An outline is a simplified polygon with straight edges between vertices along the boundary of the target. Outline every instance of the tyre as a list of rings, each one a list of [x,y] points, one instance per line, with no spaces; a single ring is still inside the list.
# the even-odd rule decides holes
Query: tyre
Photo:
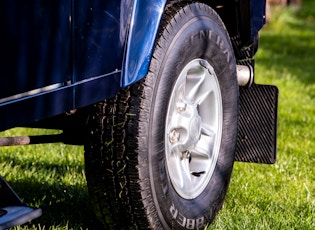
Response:
[[[129,88],[122,91],[114,98],[98,104],[91,109],[91,114],[88,124],[90,132],[85,149],[86,175],[89,192],[93,206],[98,216],[103,222],[106,229],[202,229],[214,220],[215,216],[221,208],[227,191],[233,166],[237,133],[238,113],[238,90],[235,59],[227,32],[219,17],[209,6],[199,3],[169,5],[164,15],[151,62],[148,76]]]

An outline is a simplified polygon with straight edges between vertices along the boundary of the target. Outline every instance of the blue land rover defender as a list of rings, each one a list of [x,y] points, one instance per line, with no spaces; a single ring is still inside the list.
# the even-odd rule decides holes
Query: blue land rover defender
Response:
[[[43,136],[0,137],[0,146],[60,142],[76,145],[84,145],[86,177],[90,200],[96,215],[102,222],[105,229],[202,229],[211,223],[222,206],[229,183],[234,161],[274,164],[276,157],[277,110],[278,89],[274,86],[254,84],[254,56],[258,48],[259,32],[265,22],[265,0],[94,0],[29,0],[1,0],[0,5],[0,47],[1,55],[0,70],[0,132],[15,127],[44,128],[62,130],[62,134]],[[2,176],[0,182],[0,229],[22,224],[41,215],[41,209],[29,207],[22,201]]]

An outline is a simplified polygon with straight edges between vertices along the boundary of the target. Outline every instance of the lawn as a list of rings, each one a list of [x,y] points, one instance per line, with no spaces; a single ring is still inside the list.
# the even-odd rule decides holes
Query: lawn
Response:
[[[40,206],[43,211],[43,216],[35,220],[30,224],[15,228],[16,229],[86,229],[93,224],[93,220],[90,209],[88,200],[84,169],[83,147],[72,146],[61,144],[47,144],[41,145],[15,147],[1,147],[0,151],[0,165],[1,173],[24,201],[31,205],[36,207]],[[54,133],[49,131],[37,129],[35,130],[18,128],[1,133],[3,135],[23,135],[27,134],[32,135]]]
[[[233,173],[230,186],[224,206],[210,229],[315,229],[315,135],[314,131],[315,123],[315,0],[303,0],[303,4],[300,10],[288,9],[273,13],[273,17],[270,23],[262,30],[259,50],[256,56],[256,83],[277,85],[279,89],[278,151],[277,162],[273,165],[262,165],[236,162]],[[0,174],[5,177],[25,201],[34,206],[40,206],[43,210],[44,215],[30,224],[14,229],[86,229],[94,223],[88,202],[84,172],[83,147],[79,147],[56,144],[18,147],[5,147],[0,149]],[[31,131],[27,129],[13,129],[0,134],[1,136],[10,135],[24,135],[29,132],[33,134],[48,132],[40,130]]]
[[[287,9],[280,12],[274,12],[272,21],[262,30],[259,50],[256,56],[256,83],[277,85],[279,89],[278,152],[276,165],[261,165],[241,163],[236,162],[233,173],[230,187],[224,207],[220,213],[211,229],[315,229],[315,135],[314,131],[315,123],[315,1],[309,0],[303,0],[303,7],[298,11],[294,9]]]

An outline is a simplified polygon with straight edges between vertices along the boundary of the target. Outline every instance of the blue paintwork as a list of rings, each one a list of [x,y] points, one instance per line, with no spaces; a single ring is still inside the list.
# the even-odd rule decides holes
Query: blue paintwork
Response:
[[[159,25],[164,9],[167,0],[146,1],[136,0],[134,4],[133,19],[133,25],[130,30],[127,49],[126,56],[124,60],[123,67],[122,87],[130,85],[135,82],[146,76],[149,67],[150,61],[154,46],[156,35],[158,31]]]
[[[91,1],[81,0],[73,3],[74,10],[73,37],[73,84],[78,83],[82,84],[74,85],[73,104],[73,108],[76,108],[88,105],[115,95],[121,87],[120,82],[121,73],[116,73],[121,70],[126,45],[130,19],[132,11],[133,0],[116,1],[118,0],[103,1],[95,0]],[[87,83],[87,79],[92,80]]]
[[[79,108],[113,96],[122,88],[132,84],[142,78],[147,74],[161,18],[167,0],[108,0],[104,1],[96,0],[56,0],[52,1],[40,0],[0,0],[0,27],[2,31],[0,38],[1,59],[0,64],[1,73],[0,78],[0,130],[22,125],[66,112],[72,109]],[[265,0],[252,0],[251,8],[253,13],[252,24],[252,37],[256,34],[264,22],[262,17]],[[58,87],[50,90],[40,91],[35,94],[33,90],[56,84],[57,82]]]
[[[63,113],[72,109],[85,106],[115,95],[121,87],[121,73],[123,58],[125,51],[133,0],[118,1],[114,0],[101,1],[97,0],[56,0],[52,1],[38,0],[23,1],[19,0],[1,0],[0,5],[0,25],[4,32],[0,38],[0,48],[2,55],[0,66],[1,71],[0,110],[0,130],[6,129]],[[51,90],[34,94],[33,90],[38,88],[40,92],[44,87],[56,84],[57,82],[60,86]]]
[[[1,62],[0,61],[1,77],[1,83],[0,98],[2,98],[39,88],[56,83],[70,81],[70,30],[69,26],[70,2],[62,0],[47,1],[39,0],[24,1],[0,0],[0,27],[2,31],[0,38]]]
[[[3,55],[0,63],[1,75],[1,82],[0,99],[7,98],[0,103],[1,130],[35,121],[65,112],[71,109],[82,107],[115,95],[121,87],[131,84],[145,76],[147,72],[159,24],[166,0],[155,1],[151,0],[126,0],[122,1],[114,0],[103,1],[95,0],[56,0],[52,1],[38,0],[23,1],[19,0],[2,0],[0,4],[0,25],[6,32],[0,38],[0,47]],[[33,95],[29,92],[57,83],[61,84],[58,88]]]
[[[73,12],[73,32],[74,34],[72,43],[74,52],[73,55],[73,82],[81,81],[81,80],[113,72],[117,69],[121,69],[124,50],[127,37],[128,21],[132,6],[131,1],[116,1],[118,0],[104,1],[95,0],[91,1],[82,0],[78,1],[74,1]]]
[[[265,13],[266,5],[266,0],[251,0],[250,4],[251,12],[251,41],[253,41],[255,37],[266,22],[266,17]]]

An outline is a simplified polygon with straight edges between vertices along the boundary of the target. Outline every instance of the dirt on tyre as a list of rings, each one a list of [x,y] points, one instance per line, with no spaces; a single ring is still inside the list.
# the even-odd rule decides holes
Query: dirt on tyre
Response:
[[[94,209],[106,229],[202,229],[213,221],[216,215],[221,208],[227,191],[234,162],[234,153],[237,134],[238,112],[238,90],[235,59],[229,37],[223,24],[218,15],[209,6],[199,3],[171,5],[167,7],[162,20],[148,75],[143,80],[119,93],[115,98],[96,104],[91,110],[88,126],[90,130],[85,148],[86,175],[89,192]]]

